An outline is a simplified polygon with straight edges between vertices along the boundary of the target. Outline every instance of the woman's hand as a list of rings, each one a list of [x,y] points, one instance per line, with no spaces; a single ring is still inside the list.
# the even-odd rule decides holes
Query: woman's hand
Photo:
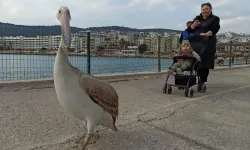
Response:
[[[198,26],[200,25],[200,21],[199,20],[195,20],[193,24],[191,26],[192,29],[194,29]]]
[[[194,50],[192,53],[195,58],[199,61],[200,61],[200,57]]]
[[[208,31],[206,34],[206,36],[212,36],[213,35],[211,31]]]
[[[199,35],[204,36],[212,36],[212,32],[210,31],[206,32],[208,33],[202,33]]]

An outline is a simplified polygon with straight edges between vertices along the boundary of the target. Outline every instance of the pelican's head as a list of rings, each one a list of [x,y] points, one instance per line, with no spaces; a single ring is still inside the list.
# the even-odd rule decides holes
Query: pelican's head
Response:
[[[63,44],[67,47],[67,50],[69,50],[71,43],[71,34],[70,23],[71,17],[70,12],[68,8],[64,6],[60,7],[60,8],[57,13],[57,19],[60,21],[62,29],[62,40]]]

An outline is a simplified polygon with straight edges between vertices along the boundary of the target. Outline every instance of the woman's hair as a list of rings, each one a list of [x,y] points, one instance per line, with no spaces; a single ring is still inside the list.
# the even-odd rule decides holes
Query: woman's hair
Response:
[[[212,10],[212,5],[208,2],[206,3],[201,4],[201,8],[205,6],[207,6],[211,8]]]

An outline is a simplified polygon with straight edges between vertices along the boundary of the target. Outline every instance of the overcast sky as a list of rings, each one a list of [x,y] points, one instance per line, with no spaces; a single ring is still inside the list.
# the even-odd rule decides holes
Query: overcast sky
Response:
[[[6,22],[25,25],[58,25],[59,23],[56,19],[56,15],[57,11],[60,6],[66,6],[70,9],[72,17],[71,26],[83,27],[104,26],[109,26],[114,25],[131,27],[136,28],[155,28],[184,29],[186,21],[193,19],[200,11],[200,4],[208,1],[200,0],[0,0],[0,22]],[[221,18],[221,28],[220,32],[224,32],[228,31],[250,33],[250,0],[211,0],[210,1],[214,8],[213,9],[214,14]]]

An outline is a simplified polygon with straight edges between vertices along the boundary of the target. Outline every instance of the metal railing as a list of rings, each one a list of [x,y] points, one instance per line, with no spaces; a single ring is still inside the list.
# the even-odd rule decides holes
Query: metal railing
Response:
[[[39,79],[53,78],[53,68],[55,57],[60,40],[60,36],[51,35],[49,36],[44,35],[35,37],[15,36],[12,37],[8,35],[8,37],[0,32],[0,81],[7,80],[16,80]],[[164,56],[160,53],[160,48],[158,48],[158,53],[155,53],[155,55],[144,55],[132,56],[116,55],[113,53],[106,54],[98,53],[93,53],[91,49],[93,44],[91,46],[91,41],[90,32],[87,32],[87,41],[86,46],[87,50],[86,53],[79,51],[69,52],[69,59],[72,65],[85,72],[88,72],[95,75],[98,74],[119,74],[141,72],[160,72],[163,70],[167,70],[172,64],[172,59]],[[236,57],[231,65],[241,65],[249,63],[248,58],[244,59],[236,59]],[[229,66],[232,59],[228,59],[224,58],[224,66]],[[75,45],[75,49],[78,47]],[[160,45],[159,40],[158,45]]]

